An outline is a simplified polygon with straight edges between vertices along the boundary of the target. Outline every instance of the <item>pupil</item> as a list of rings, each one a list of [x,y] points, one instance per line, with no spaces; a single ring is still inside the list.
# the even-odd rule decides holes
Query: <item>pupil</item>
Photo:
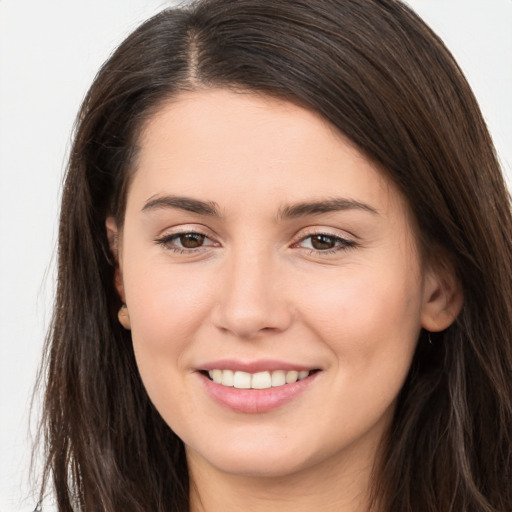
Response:
[[[180,241],[183,247],[193,249],[202,246],[205,236],[200,234],[194,233],[185,234],[180,236]]]
[[[312,237],[312,241],[311,242],[313,247],[317,250],[324,250],[331,249],[334,247],[335,243],[334,238],[330,236],[322,235],[316,235]]]

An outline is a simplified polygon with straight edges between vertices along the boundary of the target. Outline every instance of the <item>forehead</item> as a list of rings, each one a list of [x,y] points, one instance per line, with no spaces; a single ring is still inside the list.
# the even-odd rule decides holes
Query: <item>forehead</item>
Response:
[[[286,101],[260,95],[216,89],[181,94],[161,107],[146,124],[138,141],[139,151],[135,175],[129,195],[141,201],[158,194],[169,193],[194,196],[199,199],[226,203],[233,198],[236,205],[254,205],[261,211],[275,201],[288,202],[341,195],[354,200],[362,199],[375,205],[375,209],[385,209],[391,205],[403,207],[405,203],[398,190],[387,176],[329,123],[316,113]]]

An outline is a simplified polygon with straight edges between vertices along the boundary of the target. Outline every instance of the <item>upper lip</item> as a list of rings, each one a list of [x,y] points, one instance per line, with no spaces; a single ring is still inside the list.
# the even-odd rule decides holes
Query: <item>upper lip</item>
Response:
[[[222,370],[226,370],[241,371],[249,373],[256,373],[264,371],[274,371],[279,370],[290,371],[294,370],[299,371],[319,369],[317,367],[309,366],[287,362],[274,360],[243,361],[231,359],[223,359],[204,364],[198,369],[206,371],[217,369]]]

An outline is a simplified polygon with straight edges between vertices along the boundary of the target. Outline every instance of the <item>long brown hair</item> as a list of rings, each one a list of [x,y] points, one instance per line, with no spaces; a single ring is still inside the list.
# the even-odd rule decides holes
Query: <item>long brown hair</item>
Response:
[[[433,261],[442,254],[452,262],[464,293],[463,309],[452,327],[428,340],[421,335],[409,375],[400,394],[382,465],[376,473],[374,492],[386,512],[511,512],[512,506],[512,222],[509,199],[489,135],[471,90],[456,63],[441,41],[411,10],[397,0],[206,0],[178,9],[167,9],[148,21],[125,40],[100,71],[84,101],[78,120],[63,194],[60,227],[57,301],[45,359],[46,389],[43,428],[47,454],[43,488],[52,478],[60,512],[72,511],[188,511],[188,477],[183,445],[154,409],[140,381],[128,333],[119,326],[116,314],[121,304],[114,286],[114,268],[105,231],[105,217],[113,214],[122,225],[126,194],[136,161],[138,134],[153,111],[181,91],[215,86],[255,91],[294,101],[323,115],[395,181],[411,204],[425,255]]]

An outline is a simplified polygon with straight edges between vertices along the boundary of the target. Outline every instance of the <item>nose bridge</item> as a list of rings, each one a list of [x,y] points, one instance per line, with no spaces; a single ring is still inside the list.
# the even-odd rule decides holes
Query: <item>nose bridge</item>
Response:
[[[291,312],[287,304],[285,292],[281,285],[278,260],[272,252],[256,243],[246,243],[232,249],[223,269],[219,291],[218,310],[216,316],[216,323],[219,328],[244,338],[253,337],[259,333],[273,331],[281,331],[287,328],[291,320]]]

